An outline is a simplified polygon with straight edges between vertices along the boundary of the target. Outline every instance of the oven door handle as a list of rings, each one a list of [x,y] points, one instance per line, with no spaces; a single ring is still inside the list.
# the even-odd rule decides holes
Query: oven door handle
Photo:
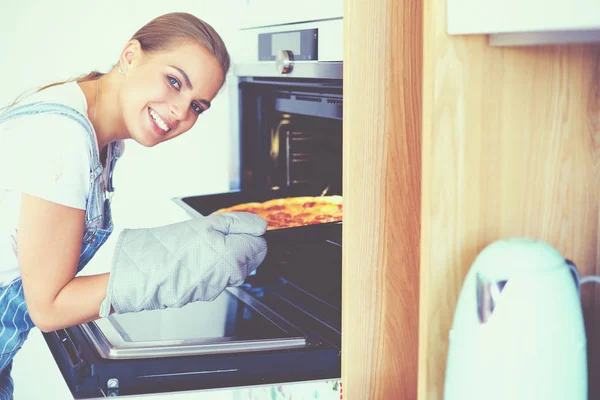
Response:
[[[63,329],[54,332],[63,348],[64,352],[67,356],[72,368],[76,369],[82,365],[82,360],[80,351],[74,343],[67,331]]]

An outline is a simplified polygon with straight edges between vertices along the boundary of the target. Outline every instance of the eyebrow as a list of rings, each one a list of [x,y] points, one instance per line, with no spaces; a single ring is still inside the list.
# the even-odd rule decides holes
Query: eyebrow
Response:
[[[189,78],[185,71],[178,67],[173,65],[169,65],[169,67],[171,67],[177,70],[184,78],[187,87],[191,90],[193,90],[193,87]],[[203,104],[207,107],[207,109],[211,107],[211,103],[209,101],[202,99],[200,99],[197,101]]]

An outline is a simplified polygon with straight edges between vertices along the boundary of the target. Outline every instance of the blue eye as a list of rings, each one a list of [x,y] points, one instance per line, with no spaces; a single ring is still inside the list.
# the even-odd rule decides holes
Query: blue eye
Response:
[[[179,81],[179,80],[172,76],[167,76],[167,78],[172,87],[179,91],[181,90],[181,85]],[[205,110],[195,102],[191,104],[191,106],[192,110],[199,115],[200,114]]]
[[[202,107],[201,107],[196,103],[192,103],[191,107],[195,113],[200,114],[204,111]]]
[[[180,90],[181,88],[181,86],[178,80],[171,76],[169,76],[167,77],[170,83],[175,89]]]

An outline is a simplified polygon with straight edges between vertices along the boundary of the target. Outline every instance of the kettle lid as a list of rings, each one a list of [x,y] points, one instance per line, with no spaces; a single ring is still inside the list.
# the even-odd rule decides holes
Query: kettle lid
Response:
[[[473,268],[482,276],[491,281],[507,280],[516,273],[531,272],[540,272],[550,269],[567,266],[565,258],[561,255],[559,251],[549,244],[540,240],[529,238],[509,238],[496,241],[484,248],[476,258],[473,264]]]

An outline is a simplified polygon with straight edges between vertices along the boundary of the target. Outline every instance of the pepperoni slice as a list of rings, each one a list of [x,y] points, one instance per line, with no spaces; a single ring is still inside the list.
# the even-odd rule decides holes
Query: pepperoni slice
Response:
[[[277,212],[279,213],[274,213],[270,215],[270,218],[273,219],[278,220],[282,220],[291,219],[292,217],[292,215],[288,213],[284,212]]]
[[[279,211],[287,209],[285,205],[274,205],[276,206],[272,206],[265,209],[265,211]]]
[[[311,208],[313,207],[318,203],[314,202],[307,202],[303,204],[303,207],[306,208]]]
[[[295,216],[295,218],[304,218],[309,217],[313,214],[309,213],[300,213]]]

